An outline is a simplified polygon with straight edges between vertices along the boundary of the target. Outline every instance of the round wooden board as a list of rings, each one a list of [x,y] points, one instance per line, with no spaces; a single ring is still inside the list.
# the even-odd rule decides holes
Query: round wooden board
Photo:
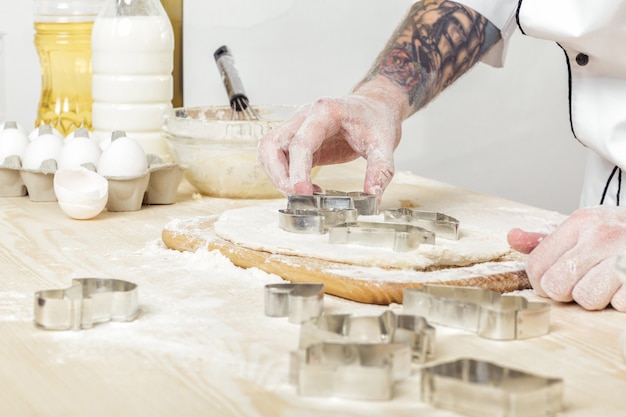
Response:
[[[326,293],[362,303],[387,305],[393,303],[402,303],[404,288],[418,288],[426,284],[468,286],[490,289],[501,293],[530,288],[529,282],[524,270],[518,269],[491,274],[469,275],[465,278],[448,280],[435,279],[431,281],[423,279],[423,272],[419,281],[402,280],[376,279],[381,268],[366,268],[300,256],[274,254],[269,252],[254,250],[234,244],[219,237],[213,232],[213,223],[217,220],[217,216],[183,219],[177,219],[166,224],[162,232],[162,240],[167,247],[179,251],[218,250],[234,264],[243,268],[257,268],[265,272],[277,275],[290,282],[323,282]],[[407,271],[403,269],[402,274],[406,277]]]

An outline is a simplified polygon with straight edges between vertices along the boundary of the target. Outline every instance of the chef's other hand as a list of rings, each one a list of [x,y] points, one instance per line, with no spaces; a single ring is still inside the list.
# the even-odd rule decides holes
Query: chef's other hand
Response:
[[[313,190],[310,173],[314,166],[344,163],[362,157],[367,161],[365,178],[363,188],[365,192],[381,196],[394,174],[393,153],[401,138],[401,123],[405,115],[403,108],[408,106],[407,96],[388,80],[382,77],[376,77],[357,88],[352,94],[341,98],[322,98],[311,104],[303,106],[282,124],[260,139],[257,158],[272,182],[283,193],[311,194]]]
[[[626,285],[622,285],[615,269],[617,256],[626,253],[626,209],[621,207],[611,207],[604,206],[577,210],[553,232],[547,235],[514,229],[509,232],[508,241],[512,248],[528,254],[526,269],[530,282],[537,294],[564,302],[575,301],[584,308],[590,310],[601,310],[610,304],[618,311],[626,312]]]

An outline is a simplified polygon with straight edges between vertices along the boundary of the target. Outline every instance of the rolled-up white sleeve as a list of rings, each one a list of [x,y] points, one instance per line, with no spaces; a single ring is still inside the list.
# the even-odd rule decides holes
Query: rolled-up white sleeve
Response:
[[[518,0],[453,0],[459,3],[471,8],[486,18],[500,30],[502,39],[482,58],[482,61],[493,66],[502,66],[503,64],[509,39],[516,27],[515,15],[518,4]]]

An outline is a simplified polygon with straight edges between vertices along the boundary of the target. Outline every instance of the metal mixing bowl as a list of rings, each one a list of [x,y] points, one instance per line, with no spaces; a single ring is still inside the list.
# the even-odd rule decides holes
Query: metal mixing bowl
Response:
[[[170,147],[174,159],[184,168],[187,180],[204,195],[228,198],[248,198],[252,199],[273,198],[282,196],[274,187],[257,161],[257,145],[260,138],[294,112],[297,107],[289,106],[254,106],[261,120],[232,120],[232,109],[228,106],[215,106],[176,108],[164,113],[162,119],[162,132]]]

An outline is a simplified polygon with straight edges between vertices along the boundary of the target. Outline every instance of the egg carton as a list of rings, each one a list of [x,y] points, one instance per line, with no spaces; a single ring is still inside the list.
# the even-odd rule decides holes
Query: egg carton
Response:
[[[63,206],[64,200],[68,200],[72,203],[82,203],[74,197],[82,192],[87,184],[80,184],[81,180],[97,181],[101,176],[107,183],[103,194],[106,198],[105,208],[110,212],[138,211],[144,205],[163,205],[175,203],[178,186],[183,176],[183,168],[175,163],[165,163],[159,156],[152,154],[146,154],[147,169],[141,174],[129,176],[110,176],[97,174],[95,165],[91,163],[84,163],[76,168],[91,171],[91,175],[84,175],[79,172],[71,181],[71,187],[61,187],[63,196],[59,199],[59,186],[55,182],[56,173],[67,169],[59,170],[57,161],[53,159],[46,159],[41,162],[38,169],[28,169],[23,167],[23,162],[19,155],[9,155],[0,164],[0,197],[17,197],[28,196],[32,202],[53,202],[57,201]]]
[[[144,205],[162,205],[173,204],[176,199],[176,193],[184,171],[179,165],[172,163],[164,163],[157,155],[147,154],[149,169],[143,175],[124,177],[112,177],[102,176],[108,181],[108,197],[106,207],[108,211],[137,211]],[[22,169],[18,155],[7,157],[0,167],[0,197],[15,197],[28,196],[32,202],[54,202],[58,201],[54,188],[54,176],[57,171],[56,160],[47,160],[43,162],[39,170]],[[85,168],[95,172],[94,166],[85,163]]]

